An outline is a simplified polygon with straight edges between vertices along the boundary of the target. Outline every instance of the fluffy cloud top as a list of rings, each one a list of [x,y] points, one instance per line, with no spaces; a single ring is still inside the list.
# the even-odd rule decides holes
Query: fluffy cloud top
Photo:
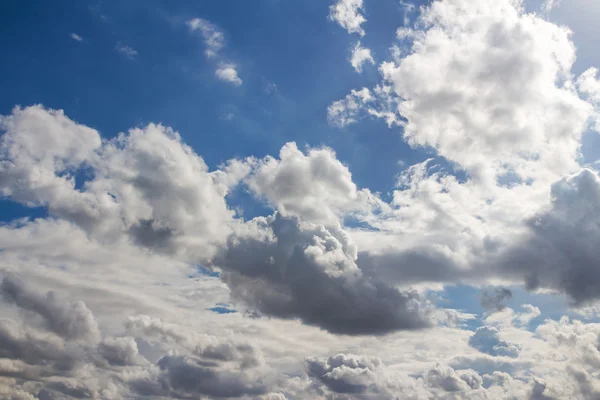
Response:
[[[365,32],[361,26],[366,20],[361,13],[363,6],[363,0],[338,0],[336,3],[330,6],[329,19],[337,22],[340,26],[348,31],[348,33],[357,33],[361,36],[364,36]]]

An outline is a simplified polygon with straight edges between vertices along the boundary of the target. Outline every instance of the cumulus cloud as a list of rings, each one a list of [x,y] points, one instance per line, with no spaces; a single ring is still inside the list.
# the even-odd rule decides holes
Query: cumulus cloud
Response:
[[[229,185],[233,185],[242,177],[232,178],[244,173],[244,167],[234,169],[234,163],[215,174],[210,173],[204,161],[182,142],[178,133],[159,125],[151,124],[142,129],[136,128],[102,144],[98,132],[73,122],[60,111],[47,110],[39,105],[23,109],[16,108],[11,116],[3,117],[0,121],[4,134],[0,139],[2,151],[0,186],[3,195],[29,206],[46,206],[52,216],[74,223],[103,240],[114,241],[124,236],[141,245],[168,252],[189,252],[188,245],[195,241],[200,252],[210,251],[202,237],[209,238],[208,242],[224,240],[227,232],[223,225],[234,216],[224,200]],[[81,189],[76,189],[75,173],[87,170],[93,177],[84,183]],[[35,145],[42,143],[43,149]]]
[[[93,340],[99,336],[97,323],[89,309],[80,301],[78,302],[66,303],[57,298],[57,294],[53,292],[49,292],[43,295],[34,292],[25,287],[23,283],[13,277],[4,276],[0,285],[0,292],[6,300],[15,304],[22,309],[34,312],[43,318],[45,322],[52,331],[67,339],[74,339]]]
[[[471,4],[456,0],[434,2],[423,10],[416,25],[421,28],[413,32],[412,51],[398,62],[384,62],[380,68],[384,81],[392,85],[393,95],[401,99],[396,112],[406,119],[403,135],[406,141],[413,146],[432,146],[441,155],[457,163],[475,178],[492,180],[507,170],[513,170],[523,180],[538,178],[537,169],[530,168],[533,162],[545,165],[544,174],[553,171],[556,178],[563,170],[577,167],[575,159],[582,128],[590,112],[589,106],[579,99],[570,80],[570,70],[575,58],[573,45],[567,28],[555,25],[524,11],[520,2],[486,0]],[[476,23],[485,19],[485,24]]]
[[[365,33],[361,26],[366,20],[361,12],[363,9],[363,0],[337,0],[334,4],[330,6],[329,19],[332,21],[336,21],[340,26],[348,31],[348,33],[356,33],[363,37]]]
[[[305,323],[317,326],[334,333],[355,334],[382,334],[401,329],[418,329],[428,325],[426,317],[420,310],[418,299],[414,294],[401,292],[374,277],[364,275],[356,264],[357,250],[347,234],[340,227],[305,223],[277,214],[273,217],[256,219],[251,230],[234,234],[229,238],[227,247],[213,262],[223,269],[222,277],[230,288],[234,297],[257,309],[262,313],[282,318],[299,318]]]
[[[469,340],[469,345],[484,353],[494,356],[505,356],[514,358],[518,357],[519,351],[519,347],[512,343],[500,339],[500,334],[497,328],[489,326],[484,326],[477,329],[473,335]]]
[[[370,49],[361,46],[361,42],[358,42],[353,49],[350,61],[352,66],[357,72],[361,73],[363,69],[363,65],[366,63],[375,64],[375,62],[371,54]]]
[[[383,363],[380,359],[350,354],[339,354],[325,359],[311,357],[306,360],[306,370],[313,383],[312,388],[315,392],[328,398],[343,399],[386,399],[401,398],[420,399],[424,398],[441,399],[449,399],[460,398],[469,399],[492,398],[527,398],[532,392],[542,396],[547,389],[537,380],[526,382],[513,379],[508,373],[496,372],[481,375],[472,369],[457,370],[445,364],[436,363],[410,376],[394,370]]]
[[[208,395],[223,398],[234,398],[265,393],[272,383],[259,350],[243,342],[187,332],[179,326],[165,323],[159,319],[145,316],[132,316],[125,327],[129,336],[116,337],[108,336],[98,341],[99,332],[93,315],[82,303],[63,302],[65,308],[79,303],[86,311],[84,320],[79,309],[71,310],[68,316],[62,315],[61,328],[49,323],[37,326],[23,314],[20,318],[0,320],[0,376],[14,378],[13,382],[0,382],[0,393],[13,393],[14,398],[98,398],[113,399],[142,396],[197,398]],[[16,279],[3,280],[3,293],[25,310],[34,311],[46,317],[47,313],[31,292],[25,293],[22,287],[15,295]],[[88,330],[89,320],[94,321],[94,339],[79,334]],[[54,299],[47,307],[54,309],[58,306]],[[163,354],[154,362],[152,354]],[[77,322],[81,328],[73,329]],[[138,342],[144,346],[141,352]]]
[[[353,213],[367,215],[371,208],[377,208],[379,200],[367,190],[359,190],[353,181],[350,170],[338,160],[334,151],[328,148],[318,148],[308,149],[306,155],[298,149],[296,143],[292,142],[284,145],[280,151],[279,159],[268,156],[258,161],[252,174],[249,175],[246,181],[250,189],[259,197],[265,198],[276,209],[284,216],[294,216],[310,222],[335,223],[339,221],[342,216]]]

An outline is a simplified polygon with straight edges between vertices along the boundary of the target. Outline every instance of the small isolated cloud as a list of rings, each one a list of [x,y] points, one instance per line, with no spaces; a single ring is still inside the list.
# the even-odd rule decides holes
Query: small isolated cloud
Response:
[[[207,59],[215,60],[218,66],[215,71],[215,75],[219,80],[230,83],[236,86],[240,86],[242,81],[239,75],[235,64],[228,62],[222,57],[221,53],[225,45],[225,38],[223,33],[213,23],[201,18],[195,18],[186,22],[191,32],[199,32],[203,39],[205,47],[205,55]]]
[[[329,20],[336,22],[350,33],[357,33],[363,37],[365,33],[361,26],[361,24],[367,21],[361,13],[363,6],[363,0],[338,0],[336,3],[330,6]]]
[[[240,86],[242,84],[242,80],[239,77],[235,65],[231,64],[224,64],[219,67],[215,72],[216,77],[221,80],[227,82],[231,83],[236,86]]]
[[[481,300],[481,304],[484,309],[491,312],[500,311],[507,307],[506,306],[505,301],[512,299],[512,293],[509,289],[501,287],[497,287],[492,291],[485,290],[482,296]]]
[[[73,40],[80,42],[84,41],[83,40],[83,38],[79,35],[75,33],[71,33],[70,36]]]
[[[352,51],[351,61],[350,59],[351,64],[357,72],[361,73],[363,69],[363,64],[368,62],[373,65],[375,62],[371,54],[370,49],[362,47],[360,42],[358,42]]]
[[[115,47],[116,51],[123,55],[125,57],[131,60],[133,60],[138,53],[136,50],[129,46],[123,44],[123,43],[119,42]]]

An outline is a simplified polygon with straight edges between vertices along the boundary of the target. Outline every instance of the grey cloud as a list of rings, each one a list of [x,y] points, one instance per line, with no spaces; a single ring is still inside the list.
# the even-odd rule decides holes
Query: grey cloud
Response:
[[[69,302],[62,301],[54,292],[47,292],[45,296],[36,293],[27,288],[22,282],[13,277],[5,276],[0,285],[0,292],[6,300],[14,303],[20,308],[34,312],[43,317],[49,328],[58,334],[68,339],[76,339],[93,340],[97,338],[99,334],[97,322],[89,309],[81,301]]]
[[[356,248],[344,231],[338,228],[327,228],[317,225],[304,226],[296,218],[285,218],[277,214],[271,218],[259,220],[255,234],[242,234],[230,236],[228,248],[217,256],[215,264],[223,269],[222,278],[229,286],[234,297],[265,314],[282,318],[298,318],[307,324],[315,325],[331,332],[356,335],[365,334],[383,334],[397,330],[423,328],[429,324],[419,309],[416,295],[399,291],[374,277],[363,274],[356,264]]]
[[[265,372],[265,367],[261,352],[250,344],[201,335],[185,334],[176,326],[165,322],[159,319],[146,316],[131,317],[126,326],[128,331],[137,338],[160,348],[170,349],[157,362],[160,371],[149,379],[138,379],[131,382],[132,388],[141,394],[161,396],[174,396],[180,398],[195,398],[203,395],[226,398],[267,393],[270,382]]]
[[[219,398],[254,397],[269,393],[274,381],[263,359],[261,351],[249,343],[183,331],[180,327],[155,318],[140,316],[130,318],[125,327],[130,336],[101,338],[94,316],[83,304],[38,294],[14,277],[4,277],[0,291],[5,298],[26,311],[14,314],[18,320],[0,319],[0,398],[3,394],[3,379],[11,379],[8,393],[27,393],[20,389],[23,383],[35,382],[34,386],[27,386],[30,395],[42,399],[100,398],[110,400],[148,396],[172,398]],[[156,363],[149,362],[139,350],[138,343],[145,343],[161,356]],[[36,323],[34,316],[41,316],[44,324]]]
[[[437,363],[421,372],[409,376],[398,372],[387,366],[377,358],[350,354],[339,354],[326,359],[312,358],[305,359],[305,368],[308,376],[312,381],[312,388],[316,394],[312,398],[368,400],[391,399],[477,399],[498,398],[502,393],[507,398],[523,398],[530,389],[529,382],[518,382],[517,386],[513,385],[515,381],[508,374],[497,372],[483,376],[473,369],[455,369],[445,364]]]
[[[368,391],[381,394],[387,389],[382,387],[377,387],[376,383],[378,371],[384,367],[379,359],[353,355],[339,354],[324,360],[313,358],[308,358],[305,363],[308,376],[313,378],[324,385],[330,390],[336,393],[351,394],[364,394]]]
[[[78,360],[82,358],[83,352],[76,346],[68,346],[59,338],[43,335],[31,329],[27,329],[14,321],[5,319],[0,321],[0,357],[15,360],[19,360],[34,366],[50,366],[56,371],[68,371],[72,369]]]
[[[434,249],[423,246],[402,251],[391,249],[381,252],[371,252],[361,251],[358,255],[358,263],[363,269],[372,271],[387,281],[396,282],[406,284],[429,282],[453,283],[472,276],[472,271],[461,270],[448,256]]]
[[[500,254],[494,261],[499,274],[507,275],[523,279],[529,289],[547,288],[558,290],[568,295],[575,303],[579,304],[600,298],[600,279],[597,247],[600,242],[600,179],[595,171],[584,169],[573,175],[567,176],[551,186],[551,207],[528,221],[529,234]]]
[[[489,311],[500,311],[507,307],[504,303],[506,301],[512,299],[512,293],[509,289],[502,287],[495,287],[491,293],[486,289],[483,293],[481,299],[481,303],[482,307]]]
[[[167,355],[162,358],[157,362],[162,372],[160,379],[161,385],[165,385],[169,390],[181,396],[197,394],[201,394],[218,397],[240,397],[244,395],[257,395],[265,393],[267,391],[265,383],[247,376],[243,372],[229,371],[216,371],[210,366],[203,365],[201,360],[189,356],[185,357],[181,356]]]
[[[98,352],[112,365],[120,366],[133,365],[137,364],[139,362],[138,347],[133,337],[119,337],[117,338],[107,338],[98,345]]]
[[[482,385],[482,379],[475,371],[468,371],[460,375],[453,369],[448,366],[437,364],[426,373],[425,378],[429,385],[433,387],[438,387],[443,389],[448,392],[452,392],[463,391],[471,389],[479,389]]]

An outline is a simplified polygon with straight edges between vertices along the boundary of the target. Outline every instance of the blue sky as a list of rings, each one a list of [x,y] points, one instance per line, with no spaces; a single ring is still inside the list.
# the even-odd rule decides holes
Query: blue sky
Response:
[[[348,398],[357,400],[402,398],[597,398],[600,394],[600,272],[596,251],[600,233],[600,75],[597,48],[599,5],[586,0],[394,0],[44,1],[5,1],[0,7],[0,207],[0,394],[32,399],[85,398],[231,398],[273,400]]]

